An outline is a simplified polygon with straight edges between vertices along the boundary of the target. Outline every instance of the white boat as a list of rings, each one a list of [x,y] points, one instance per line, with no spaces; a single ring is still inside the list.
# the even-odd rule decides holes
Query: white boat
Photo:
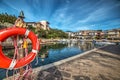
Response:
[[[111,42],[98,42],[94,43],[97,44],[104,45],[102,44],[111,45],[115,45],[115,43]]]

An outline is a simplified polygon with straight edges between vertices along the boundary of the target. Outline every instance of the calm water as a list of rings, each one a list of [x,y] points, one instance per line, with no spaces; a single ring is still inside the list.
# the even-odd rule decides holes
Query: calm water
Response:
[[[83,52],[93,49],[95,47],[100,47],[99,45],[95,45],[91,43],[93,42],[79,42],[75,43],[60,43],[48,45],[41,45],[41,49],[38,55],[38,63],[39,64],[35,65],[36,61],[36,59],[32,62],[32,66],[33,68],[38,67],[42,65],[44,65],[58,61],[72,56],[83,53]],[[4,54],[5,52],[7,56],[12,57],[14,52],[15,51],[11,49],[11,51],[10,49],[8,53],[8,50],[4,50]],[[5,74],[5,70],[4,69],[0,69],[0,80],[4,78],[6,73]],[[30,50],[32,49],[30,48],[29,48]],[[11,75],[11,72],[10,73]]]

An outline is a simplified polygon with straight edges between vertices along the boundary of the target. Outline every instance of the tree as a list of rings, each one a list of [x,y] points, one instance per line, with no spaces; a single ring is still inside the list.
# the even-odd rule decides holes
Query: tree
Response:
[[[50,30],[37,29],[35,31],[37,31],[35,33],[38,34],[38,36],[39,38],[47,38],[47,39],[50,39],[50,38],[68,38],[68,35],[64,32],[62,30],[58,30],[58,29],[50,29]],[[34,29],[31,28],[34,31]],[[31,26],[32,27],[32,26]],[[29,28],[30,28],[30,27]]]
[[[6,13],[1,13],[0,16],[0,22],[3,23],[7,22],[10,23],[14,24],[14,23],[17,18],[15,15],[10,15]]]

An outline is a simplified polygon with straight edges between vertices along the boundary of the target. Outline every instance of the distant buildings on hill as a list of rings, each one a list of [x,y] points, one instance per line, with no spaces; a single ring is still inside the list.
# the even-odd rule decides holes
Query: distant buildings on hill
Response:
[[[25,22],[28,28],[30,27],[28,26],[31,26],[37,29],[50,30],[50,26],[49,25],[50,23],[49,22],[44,20],[45,21],[35,22]],[[9,22],[1,23],[0,21],[0,28],[4,28],[11,27],[15,24],[7,23]]]
[[[120,27],[119,29],[107,30],[105,33],[106,36],[107,34],[108,39],[119,39],[120,41]]]
[[[28,27],[31,26],[37,29],[50,30],[49,24],[51,24],[49,22],[44,20],[45,21],[35,22],[26,22],[26,23]]]
[[[120,29],[111,29],[113,30],[108,30],[104,31],[100,30],[81,30],[77,32],[67,32],[69,36],[69,38],[73,38],[82,39],[109,39],[113,40],[111,39],[120,40]]]

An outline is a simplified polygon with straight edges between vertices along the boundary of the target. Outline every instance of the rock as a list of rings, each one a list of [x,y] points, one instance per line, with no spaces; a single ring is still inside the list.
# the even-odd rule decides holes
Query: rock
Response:
[[[71,77],[71,74],[67,72],[63,71],[61,71],[61,74],[65,77],[69,77],[67,78]]]
[[[79,76],[73,76],[73,80],[89,80],[91,79],[87,76],[81,76],[77,75]]]

